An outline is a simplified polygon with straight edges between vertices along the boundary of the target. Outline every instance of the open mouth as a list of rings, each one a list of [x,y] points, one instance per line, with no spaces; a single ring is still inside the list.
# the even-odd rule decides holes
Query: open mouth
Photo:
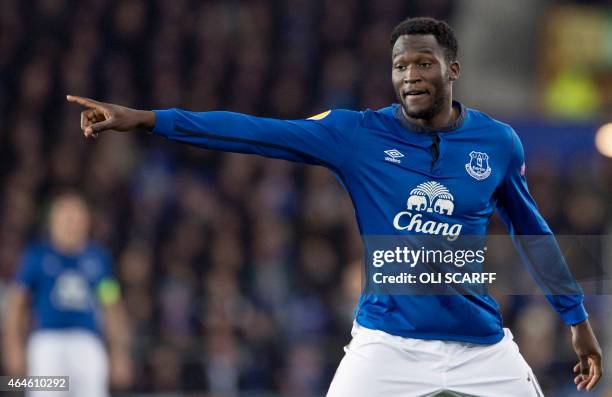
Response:
[[[405,91],[404,93],[404,97],[407,99],[414,98],[418,98],[423,97],[426,95],[428,95],[428,91],[426,90],[419,90],[415,89],[413,90]]]

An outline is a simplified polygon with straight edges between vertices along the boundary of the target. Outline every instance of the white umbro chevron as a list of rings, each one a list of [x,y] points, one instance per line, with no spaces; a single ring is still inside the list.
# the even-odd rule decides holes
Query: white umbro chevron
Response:
[[[384,153],[388,155],[385,158],[385,160],[390,162],[397,163],[401,163],[401,160],[398,159],[405,156],[398,150],[396,149],[388,149],[390,150],[385,150]]]

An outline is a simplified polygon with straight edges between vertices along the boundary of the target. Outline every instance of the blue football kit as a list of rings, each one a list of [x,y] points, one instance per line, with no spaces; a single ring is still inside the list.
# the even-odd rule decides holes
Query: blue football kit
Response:
[[[113,275],[109,257],[103,249],[93,244],[89,244],[81,252],[71,255],[60,252],[49,242],[44,241],[30,245],[25,251],[18,268],[14,281],[30,293],[34,330],[82,329],[101,335],[99,313],[100,303],[112,295],[118,295],[117,285]]]
[[[223,111],[193,112],[177,109],[155,110],[156,124],[152,132],[172,140],[209,149],[252,154],[327,167],[335,174],[351,197],[361,235],[365,239],[371,236],[428,236],[452,239],[461,236],[486,236],[490,216],[497,209],[512,235],[552,236],[552,232],[540,214],[528,190],[525,178],[524,152],[519,138],[511,127],[475,110],[453,102],[459,113],[457,121],[441,130],[432,130],[410,123],[398,104],[374,111],[331,110],[305,120],[279,120]],[[424,294],[378,294],[364,289],[357,305],[354,318],[360,326],[403,337],[491,344],[502,340],[504,333],[499,307],[489,294],[428,295]],[[542,244],[516,243],[523,259],[540,286],[548,270],[566,280],[573,280],[553,238],[543,240]],[[567,325],[584,321],[587,317],[580,288],[573,284],[568,293],[560,294],[548,293],[547,298]],[[550,261],[556,269],[540,269],[538,258],[552,253],[558,260]]]

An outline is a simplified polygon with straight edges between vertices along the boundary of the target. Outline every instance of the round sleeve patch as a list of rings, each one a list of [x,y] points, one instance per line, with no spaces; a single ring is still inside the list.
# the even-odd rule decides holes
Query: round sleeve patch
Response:
[[[120,294],[120,289],[118,284],[116,280],[110,278],[106,278],[99,283],[97,287],[97,294],[98,298],[103,305],[112,304],[118,301]]]

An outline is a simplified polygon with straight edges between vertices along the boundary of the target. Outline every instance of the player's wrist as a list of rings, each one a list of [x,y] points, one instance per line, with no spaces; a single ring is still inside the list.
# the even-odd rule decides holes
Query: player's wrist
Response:
[[[574,336],[593,335],[591,336],[595,337],[595,333],[593,332],[593,328],[591,328],[591,324],[590,324],[588,319],[583,321],[576,324],[574,324],[570,327]]]
[[[582,321],[571,325],[571,329],[573,332],[578,331],[589,330],[591,329],[590,324],[588,319],[586,319]]]
[[[155,126],[156,120],[156,116],[154,112],[146,110],[137,110],[137,127],[143,129],[152,130]]]

